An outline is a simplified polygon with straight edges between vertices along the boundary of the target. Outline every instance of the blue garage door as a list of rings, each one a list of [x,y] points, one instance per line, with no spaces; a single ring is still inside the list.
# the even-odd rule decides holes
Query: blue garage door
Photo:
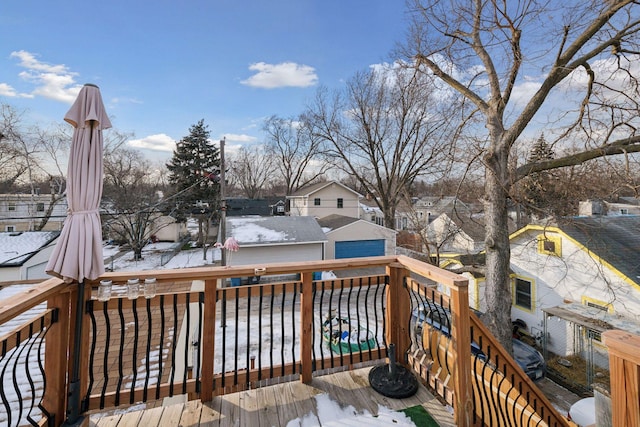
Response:
[[[385,239],[380,239],[378,240],[341,241],[335,243],[335,259],[373,256],[381,256],[385,255]]]

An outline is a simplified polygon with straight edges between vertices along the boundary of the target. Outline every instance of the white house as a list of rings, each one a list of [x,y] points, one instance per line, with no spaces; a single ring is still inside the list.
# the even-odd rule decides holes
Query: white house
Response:
[[[65,198],[58,200],[52,205],[52,195],[48,194],[0,194],[0,232],[14,232],[33,231],[48,213],[50,215],[47,222],[42,231],[60,231],[67,214],[67,203]]]
[[[572,353],[575,330],[555,328],[550,329],[545,323],[545,313],[558,306],[570,311],[575,303],[588,308],[590,320],[604,324],[611,324],[613,318],[625,318],[631,323],[640,322],[640,216],[623,216],[577,217],[562,225],[550,227],[529,225],[511,235],[511,268],[513,272],[512,289],[513,304],[511,317],[524,320],[535,335],[547,327],[547,348],[559,355]],[[600,341],[600,336],[595,336],[596,341]]]
[[[396,231],[387,228],[365,220],[346,216],[336,215],[331,215],[317,220],[327,237],[326,254],[326,259],[334,259],[358,257],[390,255],[395,253],[395,243]]]
[[[4,232],[0,233],[0,282],[14,282],[37,279],[50,278],[45,272],[45,268],[54,247],[54,242],[61,232],[56,231],[47,231],[35,232],[18,232],[10,233]]]
[[[309,216],[317,218],[322,218],[334,214],[359,218],[360,212],[360,200],[364,197],[357,192],[338,182],[334,181],[328,181],[307,186],[286,197],[290,202],[290,216]]]

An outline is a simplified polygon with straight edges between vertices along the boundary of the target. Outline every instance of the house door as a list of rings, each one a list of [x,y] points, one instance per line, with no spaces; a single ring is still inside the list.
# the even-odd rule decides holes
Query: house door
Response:
[[[374,256],[381,256],[385,255],[385,239],[377,239],[375,240],[342,241],[335,243],[335,259]]]

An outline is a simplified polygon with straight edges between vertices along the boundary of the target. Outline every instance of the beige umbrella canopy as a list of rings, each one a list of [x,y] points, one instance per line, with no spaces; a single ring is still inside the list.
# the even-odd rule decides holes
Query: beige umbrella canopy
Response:
[[[104,273],[101,224],[99,210],[103,187],[103,143],[102,130],[110,128],[111,124],[104,107],[99,88],[92,84],[85,84],[81,90],[76,100],[64,119],[74,127],[69,159],[67,177],[67,189],[68,215],[57,243],[46,267],[47,273],[61,278],[68,282],[77,281],[82,283],[85,279],[94,280]]]

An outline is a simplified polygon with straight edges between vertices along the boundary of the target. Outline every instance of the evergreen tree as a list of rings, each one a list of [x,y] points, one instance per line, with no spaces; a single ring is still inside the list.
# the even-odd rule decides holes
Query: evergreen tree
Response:
[[[171,159],[167,164],[169,172],[169,182],[172,187],[175,198],[175,217],[180,221],[186,221],[186,217],[193,216],[199,219],[200,224],[199,243],[204,243],[202,228],[203,221],[207,219],[206,228],[219,210],[220,199],[219,175],[220,169],[219,149],[211,143],[209,127],[204,124],[204,120],[200,120],[197,124],[190,126],[189,135],[179,141]]]
[[[557,214],[555,207],[555,200],[556,196],[555,187],[555,180],[551,170],[533,173],[522,180],[525,200],[528,208],[527,210],[529,215],[534,214],[541,216],[551,214]],[[546,141],[543,134],[542,134],[532,147],[527,160],[528,163],[538,162],[555,158],[555,154],[552,148]]]

